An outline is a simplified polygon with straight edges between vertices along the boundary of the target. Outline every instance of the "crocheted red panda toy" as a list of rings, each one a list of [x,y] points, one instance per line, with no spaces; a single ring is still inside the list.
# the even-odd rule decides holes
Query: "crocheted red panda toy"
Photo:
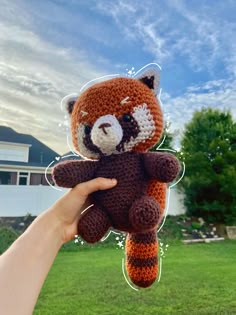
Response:
[[[58,186],[70,188],[80,183],[97,177],[116,178],[118,182],[114,188],[104,191],[95,192],[92,196],[94,205],[83,214],[78,225],[78,234],[88,243],[98,242],[107,232],[109,228],[127,232],[126,247],[126,270],[132,282],[140,287],[148,287],[154,282],[158,275],[158,251],[157,228],[162,218],[165,206],[166,184],[173,181],[179,173],[179,162],[171,153],[146,152],[160,140],[163,128],[163,118],[159,103],[155,95],[159,84],[159,73],[154,69],[148,69],[137,78],[119,77],[95,84],[87,89],[76,99],[67,99],[67,109],[71,116],[71,124],[73,143],[79,154],[91,160],[78,161],[74,160],[66,161],[58,164],[54,167],[53,174],[54,181]]]

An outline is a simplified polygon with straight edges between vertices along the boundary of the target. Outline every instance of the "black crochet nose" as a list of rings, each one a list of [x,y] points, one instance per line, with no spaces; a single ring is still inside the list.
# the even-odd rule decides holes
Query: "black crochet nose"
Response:
[[[111,127],[111,124],[107,123],[105,123],[101,124],[98,128],[101,128],[105,134],[107,134],[106,129],[107,127]]]

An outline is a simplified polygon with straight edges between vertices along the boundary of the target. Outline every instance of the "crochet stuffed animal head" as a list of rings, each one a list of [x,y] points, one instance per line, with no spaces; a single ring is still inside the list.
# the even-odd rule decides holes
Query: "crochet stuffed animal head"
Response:
[[[161,136],[163,125],[163,121],[162,114],[159,103],[155,95],[157,92],[159,84],[159,73],[154,69],[149,69],[136,78],[119,77],[98,83],[86,89],[77,99],[68,97],[66,101],[67,109],[71,117],[71,126],[73,143],[76,150],[83,156],[90,159],[98,159],[102,156],[107,156],[113,154],[118,154],[131,151],[144,152],[157,143]]]

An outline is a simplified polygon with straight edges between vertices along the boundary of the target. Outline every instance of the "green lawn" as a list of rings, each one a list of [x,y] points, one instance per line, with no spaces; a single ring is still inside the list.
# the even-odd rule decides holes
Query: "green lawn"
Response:
[[[124,280],[121,268],[121,262],[124,252],[115,248],[100,248],[84,249],[78,248],[78,252],[60,252],[48,276],[35,309],[34,315],[48,315],[72,314],[91,315],[95,314],[104,315],[115,315],[138,314],[151,315],[174,314],[189,315],[193,314],[200,315],[211,315],[236,314],[236,241],[227,241],[217,243],[193,245],[183,245],[179,243],[171,243],[164,259],[163,264],[161,281],[150,288],[141,290],[137,292],[131,289]]]

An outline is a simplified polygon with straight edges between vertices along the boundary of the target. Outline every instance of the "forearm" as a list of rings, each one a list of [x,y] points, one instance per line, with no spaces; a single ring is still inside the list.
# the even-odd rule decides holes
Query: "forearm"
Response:
[[[51,211],[47,211],[47,212],[39,216],[28,229],[0,258],[0,314],[16,315],[21,315],[32,314],[36,302],[41,288],[56,255],[62,244],[62,240],[60,230],[60,223],[56,220]]]

